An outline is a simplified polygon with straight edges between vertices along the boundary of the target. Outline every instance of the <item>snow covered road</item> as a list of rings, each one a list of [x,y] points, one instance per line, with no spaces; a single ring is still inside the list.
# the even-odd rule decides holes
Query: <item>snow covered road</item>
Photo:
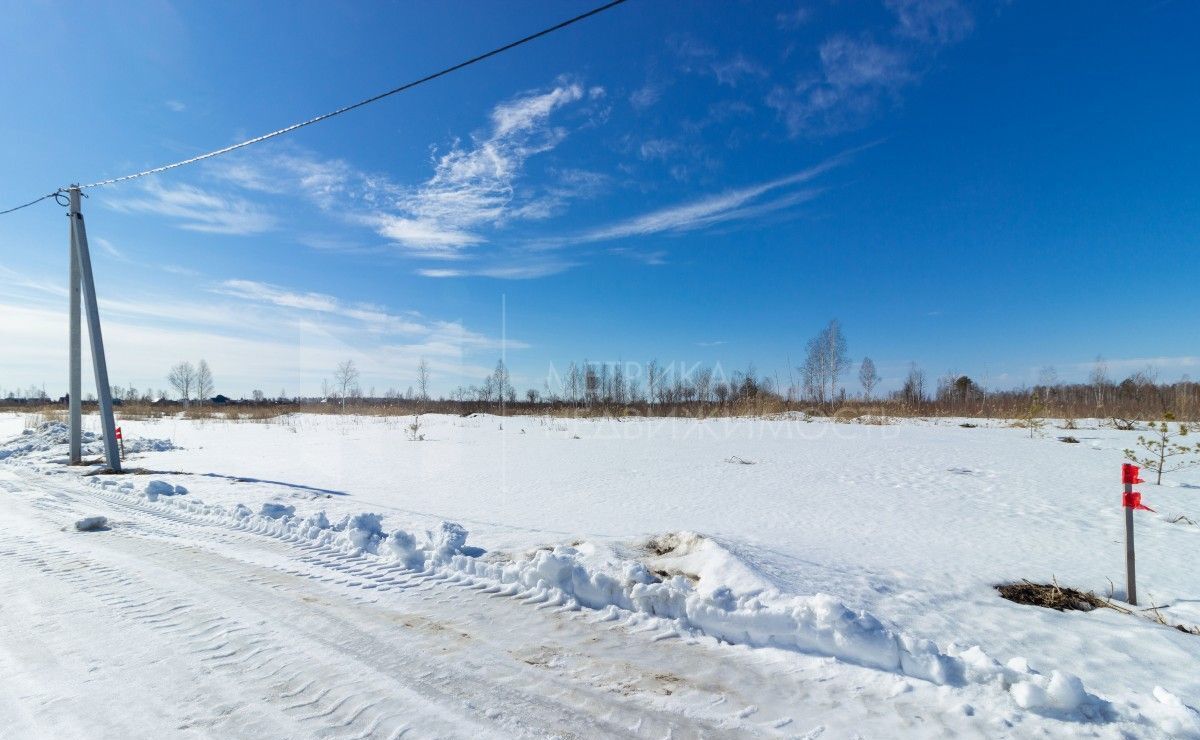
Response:
[[[1,670],[6,678],[0,702],[6,737],[136,737],[172,732],[205,736],[272,737],[515,736],[636,737],[803,734],[816,729],[945,734],[969,731],[974,723],[962,712],[947,716],[923,708],[934,688],[875,671],[774,651],[769,654],[649,631],[621,622],[597,624],[595,612],[542,609],[430,576],[178,516],[124,501],[93,486],[79,490],[7,470],[0,472],[10,525],[0,533]],[[76,518],[96,511],[110,517],[110,530],[83,534],[69,526]]]

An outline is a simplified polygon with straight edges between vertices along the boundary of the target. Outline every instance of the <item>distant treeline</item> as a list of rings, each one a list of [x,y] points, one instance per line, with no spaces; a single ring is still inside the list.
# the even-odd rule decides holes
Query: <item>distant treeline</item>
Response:
[[[285,390],[273,398],[256,389],[249,399],[236,400],[213,394],[213,375],[203,359],[195,368],[185,361],[171,368],[168,379],[180,402],[168,400],[168,392],[113,386],[113,398],[126,407],[122,414],[160,415],[177,412],[177,404],[193,415],[215,414],[225,407],[238,407],[238,416],[269,416],[296,410],[392,414],[439,413],[552,413],[605,416],[667,416],[762,415],[796,411],[825,416],[955,416],[1015,418],[1108,418],[1117,422],[1163,419],[1168,413],[1181,420],[1200,419],[1200,384],[1185,379],[1172,383],[1160,383],[1151,367],[1118,381],[1111,380],[1105,361],[1098,357],[1086,383],[1060,383],[1053,367],[1042,367],[1037,386],[995,391],[966,375],[948,373],[930,383],[924,370],[912,363],[897,390],[876,395],[881,379],[871,358],[861,358],[855,372],[839,322],[834,319],[807,343],[804,363],[782,375],[762,375],[752,366],[728,373],[720,364],[640,362],[570,362],[563,368],[551,366],[539,388],[516,389],[503,359],[478,385],[460,386],[446,396],[434,399],[429,392],[431,369],[423,357],[415,368],[415,386],[401,392],[393,388],[378,396],[373,388],[363,392],[354,360],[338,363],[332,383],[323,380],[321,397],[288,397]],[[50,400],[43,391],[31,386],[23,397],[11,392],[0,406],[47,405]]]
[[[819,416],[944,416],[1018,418],[1105,418],[1117,421],[1162,419],[1168,413],[1181,420],[1200,420],[1200,383],[1185,381],[1166,384],[1154,382],[1142,372],[1118,382],[1039,385],[1027,389],[985,390],[968,376],[942,377],[929,390],[919,369],[913,369],[901,389],[874,399],[840,389],[831,401],[806,396],[791,387],[778,391],[776,379],[758,377],[751,368],[714,382],[705,367],[655,384],[629,383],[622,370],[595,368],[580,371],[580,384],[568,384],[567,392],[529,389],[521,395],[505,384],[456,390],[450,397],[421,399],[412,393],[388,393],[378,396],[351,392],[345,399],[345,413],[392,415],[440,413],[546,414],[585,416],[761,416],[789,412],[802,412]],[[342,413],[341,397],[268,398],[260,395],[250,399],[224,399],[185,406],[180,401],[129,399],[118,405],[124,418],[155,417],[183,413],[199,418],[222,415],[264,419],[292,412]],[[9,397],[0,401],[0,408],[31,409],[65,406],[65,401]]]

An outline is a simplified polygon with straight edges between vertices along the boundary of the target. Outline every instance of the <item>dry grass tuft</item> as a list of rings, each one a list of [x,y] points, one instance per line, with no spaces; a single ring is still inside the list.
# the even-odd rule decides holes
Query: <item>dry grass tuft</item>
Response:
[[[1002,584],[995,587],[1002,597],[1016,603],[1054,609],[1059,611],[1068,610],[1090,611],[1096,608],[1110,608],[1112,603],[1090,592],[1084,592],[1070,588],[1062,588],[1057,583],[1049,584],[1037,584],[1024,579],[1019,583]]]
[[[1161,625],[1192,635],[1200,635],[1200,626],[1168,622],[1162,614],[1160,605],[1155,605],[1135,611],[1133,608],[1113,602],[1111,596],[1104,598],[1098,596],[1093,592],[1061,587],[1056,581],[1050,584],[1039,584],[1023,579],[1018,583],[1002,584],[994,586],[1002,597],[1016,603],[1054,609],[1059,611],[1074,610],[1087,612],[1099,608],[1113,609],[1124,614],[1141,616]]]

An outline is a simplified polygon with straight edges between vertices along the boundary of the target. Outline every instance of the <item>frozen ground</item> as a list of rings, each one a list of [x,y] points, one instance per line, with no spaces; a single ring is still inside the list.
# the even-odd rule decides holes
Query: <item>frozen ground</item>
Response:
[[[198,421],[121,422],[138,475],[85,478],[65,465],[61,430],[24,433],[24,418],[0,414],[0,486],[7,524],[0,532],[0,666],[8,678],[0,695],[0,734],[125,736],[167,730],[242,736],[391,734],[406,728],[417,735],[854,736],[1035,735],[1200,736],[1200,638],[1110,610],[1058,613],[998,599],[993,584],[1024,578],[1125,595],[1119,462],[1137,434],[1086,427],[1036,438],[998,424],[965,429],[950,421],[864,426],[800,420],[582,421],[425,416],[422,442],[408,442],[407,418],[292,416],[269,423]],[[1140,489],[1158,513],[1138,512],[1139,592],[1169,622],[1200,624],[1199,526],[1169,522],[1181,513],[1200,522],[1200,475],[1191,472]],[[92,515],[109,518],[100,532],[75,532],[75,522]],[[145,702],[121,701],[133,689]]]

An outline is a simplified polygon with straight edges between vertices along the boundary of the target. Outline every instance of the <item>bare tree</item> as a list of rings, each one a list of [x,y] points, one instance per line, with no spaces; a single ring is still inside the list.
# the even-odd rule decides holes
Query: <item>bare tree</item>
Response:
[[[429,365],[426,359],[422,357],[418,363],[417,374],[417,390],[420,401],[428,401],[429,397],[428,388],[430,376],[430,372]]]
[[[647,366],[647,401],[653,407],[657,395],[659,394],[663,375],[662,370],[656,359],[652,359]]]
[[[700,366],[695,369],[693,384],[696,390],[697,401],[702,405],[706,403],[710,400],[712,391],[713,371],[712,367]]]
[[[868,401],[871,399],[873,391],[880,379],[873,361],[868,357],[864,357],[860,365],[859,375],[859,379],[864,391],[864,398]]]
[[[918,367],[915,363],[911,363],[909,372],[904,382],[899,395],[906,405],[914,408],[927,400],[926,389],[926,379],[925,372]]]
[[[183,402],[186,408],[191,399],[196,380],[196,372],[191,363],[184,361],[172,367],[168,376],[168,382]]]
[[[489,398],[493,393],[499,405],[501,415],[505,415],[504,404],[515,400],[516,393],[511,383],[509,372],[502,359],[497,362],[495,370],[489,378],[485,381],[490,389]]]
[[[350,359],[338,364],[335,374],[335,386],[339,393],[341,401],[342,410],[343,414],[345,410],[346,400],[350,393],[356,386],[359,376],[359,372],[353,360]]]
[[[818,403],[833,403],[837,396],[837,387],[840,377],[850,365],[846,342],[838,321],[834,319],[808,342],[805,365],[801,369],[804,376],[806,388]]]
[[[1049,403],[1055,387],[1058,382],[1057,370],[1052,365],[1046,365],[1039,370],[1038,377],[1038,386],[1040,386],[1043,403]]]
[[[1111,383],[1108,374],[1107,364],[1103,356],[1097,355],[1094,365],[1089,377],[1090,384],[1093,388],[1095,396],[1095,404],[1098,409],[1103,406],[1107,388]]]
[[[581,385],[581,378],[579,368],[573,360],[568,366],[567,383],[566,391],[569,399],[572,404],[576,404],[579,400]]]
[[[199,402],[203,405],[214,393],[214,382],[210,368],[205,360],[201,359],[198,364],[196,370],[196,395]]]

